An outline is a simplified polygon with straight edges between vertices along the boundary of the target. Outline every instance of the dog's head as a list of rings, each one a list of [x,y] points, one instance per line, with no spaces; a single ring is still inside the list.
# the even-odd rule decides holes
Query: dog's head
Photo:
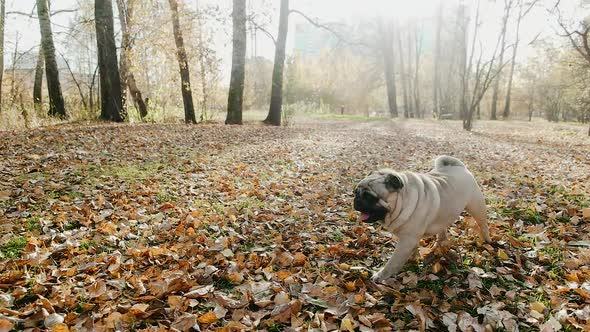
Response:
[[[388,202],[395,201],[391,195],[398,195],[404,185],[400,176],[393,171],[388,169],[383,169],[371,173],[358,183],[354,191],[354,210],[361,212],[359,219],[364,222],[371,223],[383,221],[392,208]]]

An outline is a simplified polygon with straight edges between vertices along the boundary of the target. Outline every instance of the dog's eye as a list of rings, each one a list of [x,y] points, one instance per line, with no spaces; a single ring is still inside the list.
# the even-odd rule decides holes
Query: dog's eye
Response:
[[[376,197],[373,195],[367,192],[364,192],[363,195],[363,199],[370,202],[377,201],[377,197]]]

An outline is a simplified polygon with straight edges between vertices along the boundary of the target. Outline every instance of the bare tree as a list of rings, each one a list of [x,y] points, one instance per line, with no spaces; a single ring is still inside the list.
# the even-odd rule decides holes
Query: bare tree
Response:
[[[42,88],[43,76],[44,64],[42,44],[40,44],[36,63],[35,73],[33,91],[33,101],[35,110],[39,115],[42,111]]]
[[[501,33],[496,44],[495,49],[489,61],[483,61],[483,47],[480,42],[479,56],[473,69],[473,62],[475,55],[478,41],[480,6],[480,0],[478,0],[474,25],[473,37],[469,57],[467,64],[467,68],[464,72],[463,83],[462,101],[463,117],[463,128],[468,131],[472,130],[473,122],[473,116],[486,92],[502,70],[505,64],[500,63],[495,67],[495,63],[498,52],[498,48],[501,47],[503,37]],[[473,83],[470,82],[470,77],[473,73]]]
[[[502,18],[501,42],[501,46],[498,63],[501,64],[503,63],[506,41],[506,37],[508,21],[513,4],[514,0],[504,0],[504,14]],[[494,82],[493,88],[491,109],[490,120],[497,120],[497,104],[499,89],[499,84],[502,75],[498,74]]]
[[[565,33],[564,37],[567,37],[575,51],[590,65],[590,19],[587,18],[578,24],[578,28],[573,29],[567,26],[562,20],[558,5],[556,5],[555,8],[558,14],[558,23],[564,32]],[[590,136],[590,125],[588,131],[588,136]]]
[[[134,74],[131,69],[130,56],[132,49],[133,42],[130,33],[130,27],[133,23],[133,17],[136,0],[117,0],[117,4],[122,37],[121,42],[120,70],[122,94],[125,97],[127,88],[128,88],[134,103],[138,110],[142,119],[147,115],[147,108],[141,92],[137,86]]]
[[[2,110],[2,87],[4,68],[4,40],[5,16],[6,18],[5,11],[5,0],[0,0],[0,113]]]
[[[45,67],[50,104],[49,111],[49,115],[61,118],[65,118],[67,117],[64,100],[59,79],[59,73],[56,58],[50,19],[49,9],[47,0],[36,0],[37,6],[38,20],[40,25],[41,37],[41,41],[45,63]]]
[[[414,90],[414,97],[416,117],[423,118],[424,116],[421,103],[420,88],[419,72],[421,55],[422,51],[422,38],[418,28],[417,24],[414,24],[414,44],[415,48],[414,57],[415,55],[414,80],[413,84]]]
[[[409,113],[410,103],[408,95],[409,93],[408,82],[408,78],[406,74],[406,71],[404,63],[404,58],[401,32],[399,28],[397,30],[397,37],[399,54],[401,83],[403,98],[404,106],[404,110],[403,114],[404,118],[409,118]]]
[[[414,80],[414,75],[412,74],[413,70],[412,55],[412,50],[413,46],[412,35],[411,27],[408,26],[407,30],[407,38],[408,42],[407,46],[407,59],[406,74],[408,93],[408,114],[410,118],[414,118],[417,112],[415,108],[415,92],[413,78]]]
[[[286,40],[287,40],[289,13],[289,0],[281,0],[278,37],[276,42],[274,64],[272,79],[271,98],[268,116],[263,123],[280,126],[281,122],[282,104],[283,76],[285,60]]]
[[[378,23],[379,27],[378,31],[380,39],[379,46],[383,60],[386,87],[390,117],[398,117],[397,94],[395,80],[395,60],[393,48],[393,42],[394,30],[393,21],[386,21],[380,18]]]
[[[517,52],[520,40],[520,28],[522,19],[525,17],[536,4],[539,0],[535,0],[527,4],[528,8],[524,9],[525,4],[523,0],[518,0],[519,4],[519,11],[516,24],[515,41],[513,47],[510,70],[508,78],[508,84],[505,99],[505,103],[503,111],[503,118],[508,118],[510,114],[511,102],[511,96],[513,80],[514,72],[516,61]]]
[[[121,93],[121,84],[118,65],[117,61],[116,46],[114,37],[112,0],[95,0],[95,23],[98,53],[98,58],[100,81],[101,109],[101,118],[108,121],[123,122],[126,117],[126,113],[123,107],[123,103]]]
[[[247,35],[246,30],[246,0],[233,0],[233,11],[232,15],[233,25],[233,41],[232,64],[231,76],[228,97],[228,106],[225,124],[242,124],[242,114],[244,91],[245,72],[246,52]]]
[[[179,65],[181,80],[181,86],[185,118],[185,123],[196,123],[196,118],[193,103],[190,79],[190,74],[187,54],[184,45],[183,37],[180,28],[178,8],[178,0],[169,0],[169,4],[170,6],[174,37],[177,50],[177,58]]]
[[[438,7],[436,19],[436,36],[434,58],[433,98],[433,116],[440,119],[439,97],[438,93],[440,89],[440,68],[441,46],[442,17],[443,6],[441,1]]]

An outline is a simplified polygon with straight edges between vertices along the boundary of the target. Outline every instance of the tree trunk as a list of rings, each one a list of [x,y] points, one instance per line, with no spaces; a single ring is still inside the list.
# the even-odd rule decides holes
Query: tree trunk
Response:
[[[517,21],[515,40],[511,62],[511,65],[508,80],[508,85],[505,99],[505,103],[503,113],[503,118],[506,119],[510,116],[511,101],[511,91],[513,82],[513,78],[516,60],[517,51],[519,43],[520,24],[522,19],[523,13],[522,14],[523,4],[521,0],[520,4],[519,15]]]
[[[272,79],[271,99],[268,116],[264,121],[264,123],[280,126],[281,122],[282,102],[283,74],[284,68],[286,43],[288,28],[289,0],[281,0],[280,16],[279,23],[279,29],[277,41],[275,49],[275,55]]]
[[[42,92],[43,72],[44,68],[43,51],[42,46],[40,43],[38,54],[35,72],[33,91],[33,99],[35,111],[39,114],[41,113],[43,108],[42,105]]]
[[[242,115],[245,73],[246,43],[247,43],[246,22],[246,0],[233,0],[233,11],[232,15],[233,25],[233,41],[232,64],[230,84],[228,96],[228,106],[225,124],[242,124]]]
[[[206,48],[204,45],[203,37],[203,33],[204,25],[202,21],[202,17],[204,14],[200,11],[199,6],[198,0],[196,1],[198,32],[197,38],[198,46],[198,53],[199,63],[201,82],[202,96],[201,109],[200,121],[203,122],[207,120],[208,106],[208,94],[207,69]]]
[[[511,8],[512,4],[512,0],[506,3],[505,12],[502,21],[501,39],[499,59],[498,65],[502,66],[503,63],[506,39],[507,26]],[[497,104],[499,88],[499,84],[501,79],[501,73],[497,75],[497,76],[494,82],[493,89],[491,109],[490,120],[497,120]]]
[[[419,41],[418,33],[418,29],[416,25],[414,30],[415,42],[415,60],[414,85],[414,95],[415,101],[416,117],[423,118],[423,113],[421,103],[420,91],[419,76],[420,59],[421,49],[421,40]]]
[[[392,42],[393,35],[393,26],[392,22],[387,22],[380,21],[380,32],[382,40],[381,48],[384,65],[384,70],[387,92],[388,102],[390,117],[398,117],[397,96],[395,78],[395,60]]]
[[[440,87],[440,78],[439,74],[440,68],[441,38],[442,22],[442,1],[438,6],[437,16],[436,21],[436,36],[435,47],[434,62],[433,95],[433,116],[440,119],[439,95],[438,94]]]
[[[138,88],[134,75],[130,67],[130,54],[132,46],[132,43],[130,38],[129,27],[132,24],[133,12],[135,0],[128,0],[125,7],[125,0],[117,0],[118,10],[122,36],[120,64],[121,72],[120,71],[122,90],[122,95],[126,97],[126,90],[128,88],[135,105],[139,111],[141,119],[144,119],[147,114],[147,107],[145,103],[141,92]]]
[[[412,118],[415,116],[414,101],[414,96],[415,98],[413,85],[412,64],[412,53],[411,55],[412,47],[412,41],[410,27],[408,27],[408,34],[407,57],[407,71],[406,75],[407,79],[408,95],[408,109],[409,117]]]
[[[170,5],[173,28],[174,37],[177,50],[177,58],[179,65],[181,80],[181,86],[185,118],[185,123],[196,123],[196,118],[193,104],[192,93],[190,82],[190,74],[188,60],[180,27],[178,9],[178,0],[169,0],[169,5]]]
[[[4,44],[5,10],[5,0],[0,0],[0,114],[2,111],[2,87],[4,68]]]
[[[123,102],[121,92],[121,84],[117,59],[116,46],[114,37],[112,0],[95,0],[95,20],[98,55],[101,103],[101,119],[108,121],[121,122],[125,121],[127,115],[123,107]]]
[[[59,73],[56,58],[51,26],[49,10],[47,0],[37,0],[37,11],[39,20],[41,36],[41,41],[45,62],[45,66],[50,106],[49,109],[49,115],[63,119],[67,117],[64,100],[59,79]]]
[[[399,27],[397,33],[400,64],[401,81],[403,98],[404,106],[404,118],[409,118],[408,110],[409,106],[408,93],[409,91],[407,85],[407,79],[404,62],[404,58],[402,44],[402,38],[401,33]]]

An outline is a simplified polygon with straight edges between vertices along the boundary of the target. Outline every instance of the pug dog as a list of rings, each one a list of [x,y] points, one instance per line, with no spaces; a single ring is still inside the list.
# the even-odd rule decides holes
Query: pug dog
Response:
[[[382,269],[372,276],[372,281],[380,283],[398,274],[422,238],[437,235],[436,246],[440,246],[447,240],[447,228],[456,221],[463,210],[467,211],[476,221],[479,226],[479,233],[484,242],[491,243],[486,216],[486,206],[483,194],[472,174],[460,160],[449,156],[439,156],[434,163],[434,169],[427,173],[397,172],[390,169],[382,169],[371,173],[359,182],[354,191],[354,209],[360,212],[359,220],[368,223],[380,222],[384,229],[398,237],[398,242],[392,255]]]

